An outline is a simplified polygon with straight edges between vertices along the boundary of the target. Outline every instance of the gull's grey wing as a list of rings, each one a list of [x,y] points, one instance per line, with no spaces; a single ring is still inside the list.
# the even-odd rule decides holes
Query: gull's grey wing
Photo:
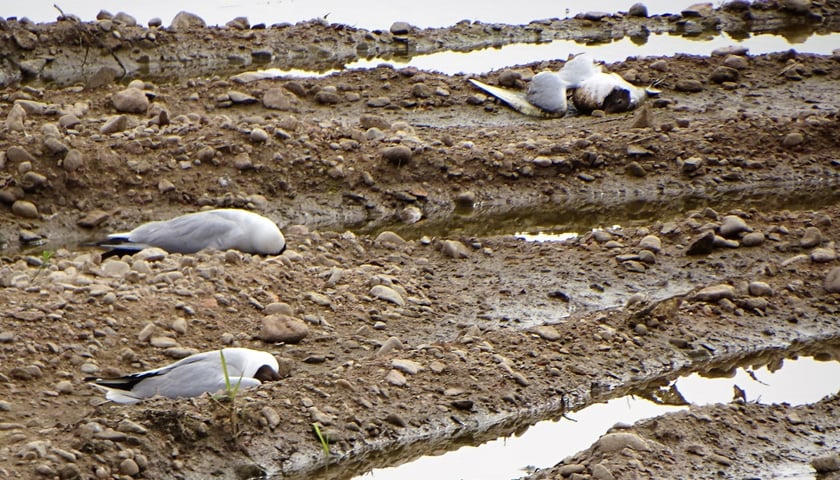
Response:
[[[502,101],[513,109],[523,114],[530,116],[544,118],[559,118],[565,115],[566,111],[551,113],[543,110],[529,102],[526,97],[526,92],[506,89],[489,85],[474,79],[469,79],[470,83],[481,90]]]
[[[237,223],[225,217],[208,212],[207,214],[186,215],[166,221],[145,224],[129,232],[129,240],[133,243],[140,243],[157,246],[169,252],[186,253],[194,253],[206,248],[224,249],[230,244],[232,239],[241,234]]]

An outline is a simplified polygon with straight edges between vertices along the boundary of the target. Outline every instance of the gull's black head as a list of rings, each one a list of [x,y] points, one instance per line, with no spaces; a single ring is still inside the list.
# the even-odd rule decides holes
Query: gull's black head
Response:
[[[618,113],[627,111],[630,107],[630,93],[627,89],[616,87],[605,97],[603,104],[603,110],[608,113]]]
[[[281,379],[281,377],[277,371],[272,367],[268,365],[262,365],[257,371],[253,377],[259,380],[264,383],[270,381],[277,381]]]

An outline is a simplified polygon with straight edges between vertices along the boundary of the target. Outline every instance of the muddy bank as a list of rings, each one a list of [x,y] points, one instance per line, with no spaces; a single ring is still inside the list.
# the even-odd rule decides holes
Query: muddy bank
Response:
[[[666,34],[694,37],[725,32],[736,38],[763,33],[793,32],[797,35],[822,34],[840,31],[837,2],[761,2],[731,2],[718,10],[707,6],[668,15],[647,16],[644,12],[613,14],[590,12],[573,18],[537,20],[527,25],[490,24],[463,22],[448,28],[418,29],[400,21],[389,29],[369,31],[316,19],[296,24],[252,25],[242,17],[233,20],[224,28],[206,27],[200,18],[192,16],[179,17],[169,26],[155,25],[145,28],[128,15],[101,14],[97,23],[81,23],[69,12],[54,24],[39,24],[11,19],[0,23],[0,47],[5,53],[0,60],[0,85],[8,85],[21,80],[59,83],[101,82],[101,76],[171,82],[178,78],[231,74],[259,68],[298,69],[320,72],[342,69],[346,65],[361,59],[401,59],[443,51],[469,51],[518,43],[542,43],[561,39],[590,44],[629,37],[642,44],[649,35]]]

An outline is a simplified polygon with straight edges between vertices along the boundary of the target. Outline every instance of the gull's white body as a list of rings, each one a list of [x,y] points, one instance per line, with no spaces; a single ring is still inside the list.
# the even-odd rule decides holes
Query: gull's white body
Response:
[[[169,220],[146,223],[128,232],[111,234],[105,242],[100,242],[101,246],[127,251],[136,251],[150,246],[157,247],[172,253],[193,253],[209,248],[220,250],[227,250],[231,249],[254,254],[273,255],[282,253],[285,248],[285,239],[276,224],[267,218],[252,212],[236,209],[217,209],[187,214]]]
[[[207,393],[215,393],[225,390],[226,384],[219,349],[193,355],[161,368],[133,374],[115,379],[96,379],[95,385],[106,390],[106,399],[119,403],[134,403],[158,395],[169,398],[194,397]],[[224,348],[223,352],[230,382],[232,387],[238,384],[240,389],[253,387],[262,384],[260,380],[254,377],[262,366],[267,366],[275,373],[280,369],[275,357],[269,353],[245,348]]]
[[[572,103],[579,112],[588,113],[594,110],[603,110],[609,113],[623,112],[636,108],[647,96],[659,93],[654,90],[634,86],[615,73],[608,73],[588,54],[581,54],[566,62],[559,72],[540,72],[532,78],[527,93],[523,96],[520,92],[490,86],[474,80],[470,80],[474,85],[506,103],[516,110],[527,115],[547,117],[559,117],[565,115],[567,108],[567,93],[571,92]]]

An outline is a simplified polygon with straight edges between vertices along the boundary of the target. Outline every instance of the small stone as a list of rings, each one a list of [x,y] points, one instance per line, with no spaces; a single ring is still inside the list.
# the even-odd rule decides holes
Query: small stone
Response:
[[[648,17],[648,12],[647,8],[644,4],[640,3],[634,3],[628,11],[628,15],[632,17]]]
[[[280,424],[281,418],[279,414],[275,409],[270,406],[266,406],[261,409],[262,415],[269,427],[273,430]]]
[[[227,92],[227,98],[235,104],[243,105],[257,103],[258,100],[253,96],[242,92],[232,90]]]
[[[17,103],[15,103],[9,112],[5,121],[7,130],[12,132],[17,131],[24,131],[25,129],[26,112],[22,106]]]
[[[120,464],[119,470],[121,474],[126,475],[133,476],[138,474],[140,470],[139,467],[134,460],[130,459],[124,459]]]
[[[62,380],[57,383],[55,387],[56,391],[62,394],[68,394],[73,392],[73,383],[67,380]]]
[[[686,253],[689,255],[704,255],[712,252],[714,248],[715,236],[714,232],[710,230],[693,238],[690,243]]]
[[[405,35],[411,32],[411,25],[406,22],[402,21],[397,21],[392,24],[390,28],[390,32],[394,35]]]
[[[713,303],[725,298],[732,300],[735,296],[735,290],[733,286],[725,284],[720,284],[707,287],[701,290],[694,295],[695,300],[704,302]]]
[[[815,227],[807,227],[800,241],[800,245],[804,248],[812,248],[817,246],[821,244],[823,240],[823,236],[819,228]]]
[[[602,436],[595,444],[596,449],[603,454],[620,451],[627,448],[639,451],[650,451],[650,447],[644,439],[634,433],[622,432],[617,433],[608,433]]]
[[[274,343],[298,343],[309,334],[309,329],[305,322],[299,319],[289,316],[281,314],[273,314],[263,317],[259,338],[265,342]]]
[[[251,131],[249,136],[251,141],[257,143],[263,143],[267,141],[269,137],[268,133],[264,130],[260,128],[256,128]]]
[[[405,301],[399,293],[395,290],[387,286],[383,285],[376,285],[371,288],[370,293],[374,297],[396,304],[400,306],[405,306]]]
[[[285,93],[286,89],[279,87],[268,89],[264,94],[262,100],[264,106],[270,109],[283,110],[283,111],[291,109],[291,98]]]
[[[594,465],[591,469],[592,475],[592,480],[615,480],[615,476],[611,472],[610,470],[603,465],[599,463]]]
[[[395,369],[391,369],[385,378],[385,381],[393,385],[401,387],[407,385],[407,379],[402,373]]]
[[[178,346],[177,342],[174,338],[165,336],[154,336],[150,338],[150,343],[153,347],[160,348],[169,348]]]
[[[804,137],[802,133],[798,132],[791,132],[784,137],[781,144],[785,147],[792,147],[800,145],[804,142]]]
[[[739,78],[739,74],[738,70],[730,67],[724,66],[720,66],[714,69],[710,75],[710,80],[714,83],[733,82],[737,82]]]
[[[840,293],[840,267],[836,267],[829,271],[825,278],[824,283],[824,287],[827,292],[832,293]]]
[[[558,330],[554,326],[550,325],[541,325],[533,328],[533,332],[542,338],[549,341],[553,341],[560,340],[562,336]]]
[[[124,115],[117,115],[108,118],[100,129],[100,133],[105,134],[111,134],[123,131],[127,128],[128,124],[128,118]]]
[[[703,90],[703,84],[699,80],[691,79],[681,79],[676,82],[675,88],[677,91],[693,93],[699,92]]]
[[[203,19],[196,15],[185,11],[180,11],[173,19],[169,29],[173,31],[186,30],[201,28],[205,28],[206,24]]]
[[[31,202],[24,200],[18,200],[13,203],[11,210],[13,214],[19,217],[31,219],[35,219],[39,217],[39,213],[36,205]]]
[[[375,241],[376,243],[387,244],[398,246],[405,244],[407,242],[401,237],[396,233],[389,231],[383,231],[376,237]]]
[[[748,247],[752,247],[759,246],[763,244],[765,240],[765,235],[761,232],[752,232],[745,235],[741,238],[741,245]]]
[[[639,243],[639,248],[648,250],[654,253],[659,253],[661,249],[661,241],[658,236],[652,235],[646,235]]]
[[[127,113],[144,113],[148,110],[149,104],[148,98],[143,91],[137,88],[130,87],[114,94],[111,98],[112,103],[118,112]]]
[[[409,162],[412,157],[412,152],[409,147],[402,145],[393,146],[384,148],[380,151],[381,157],[394,165],[401,166]]]
[[[815,469],[818,474],[823,474],[833,472],[840,471],[840,454],[836,453],[831,453],[817,457],[816,457],[811,460],[811,466]]]
[[[69,172],[74,172],[78,170],[83,167],[84,163],[84,159],[82,154],[79,150],[75,149],[70,149],[64,157],[62,165],[64,169]]]
[[[455,198],[455,202],[459,207],[464,208],[473,208],[476,201],[476,194],[471,191],[465,191],[459,193]]]
[[[403,345],[401,341],[396,337],[389,337],[383,344],[379,349],[376,354],[378,356],[382,356],[387,354],[396,349],[401,350],[403,349]]]
[[[815,263],[826,263],[834,261],[838,258],[836,251],[832,248],[815,248],[810,255],[811,260]]]
[[[728,55],[724,60],[723,64],[727,67],[737,70],[743,70],[749,67],[748,66],[747,60],[745,57],[738,55]]]
[[[741,217],[734,215],[728,215],[723,218],[719,231],[722,236],[728,238],[734,238],[745,232],[751,232],[752,230]]]
[[[403,359],[394,359],[391,363],[391,367],[403,373],[411,375],[415,375],[420,372],[424,368],[419,363],[411,360]]]
[[[143,426],[132,421],[127,419],[122,419],[118,425],[116,430],[119,432],[128,433],[133,433],[143,435],[147,434],[148,430]]]
[[[765,282],[758,281],[754,281],[749,283],[748,290],[751,296],[773,296],[774,292],[771,286]]]
[[[441,252],[446,256],[452,258],[469,258],[469,250],[464,244],[459,241],[451,240],[444,240],[441,244]]]

